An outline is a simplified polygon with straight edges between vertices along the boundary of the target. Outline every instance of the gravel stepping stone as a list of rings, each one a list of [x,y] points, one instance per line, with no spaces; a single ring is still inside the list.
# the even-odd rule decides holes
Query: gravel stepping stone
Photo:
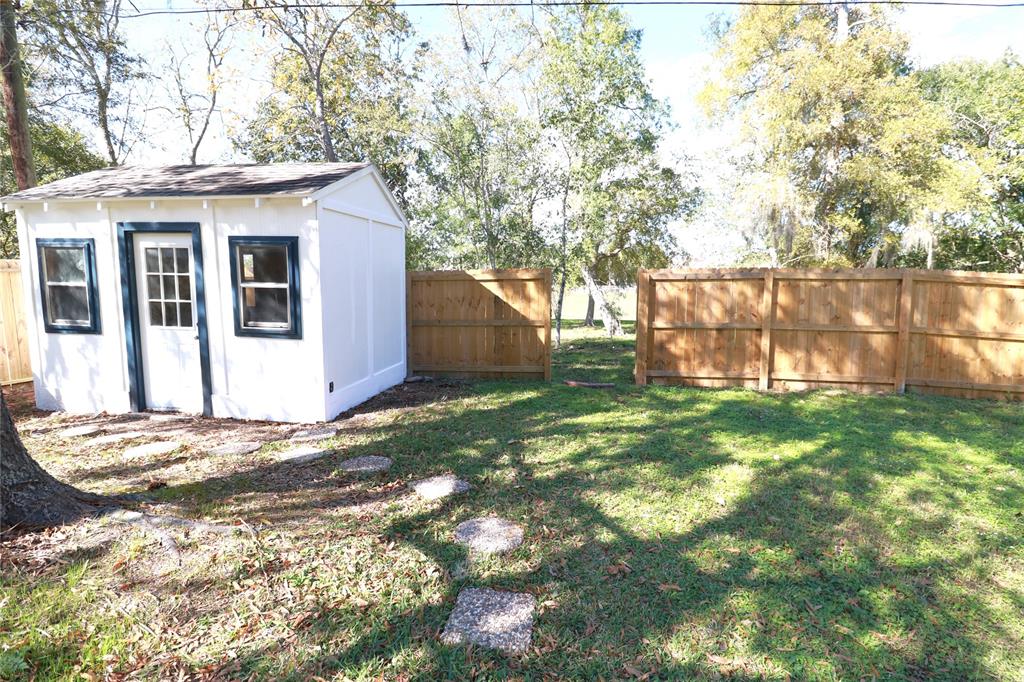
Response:
[[[295,432],[290,438],[291,441],[309,441],[322,440],[333,437],[337,434],[338,430],[336,427],[323,427],[321,428],[306,429]]]
[[[123,457],[131,459],[134,458],[156,456],[170,453],[181,447],[181,443],[174,441],[158,441],[139,445],[128,449],[123,453]]]
[[[494,517],[482,517],[466,521],[458,525],[455,530],[455,541],[466,546],[473,552],[484,554],[495,554],[507,552],[519,547],[522,543],[524,534],[522,528],[505,519]]]
[[[115,444],[121,441],[144,437],[145,433],[132,431],[126,432],[116,433],[100,436],[90,439],[83,444],[87,446],[99,446]]]
[[[278,462],[299,464],[313,461],[325,457],[334,453],[333,449],[308,445],[304,446],[299,446],[275,453],[275,458]]]
[[[533,595],[480,588],[466,588],[460,591],[454,608],[441,635],[441,641],[447,645],[469,644],[501,650],[507,653],[524,653],[530,645],[536,600]]]
[[[211,448],[207,450],[208,454],[219,456],[242,455],[254,452],[262,447],[262,443],[254,441],[240,441],[227,443]]]
[[[373,455],[352,458],[342,462],[340,466],[341,470],[351,473],[381,473],[389,470],[392,464],[392,460],[386,457]]]
[[[95,425],[82,425],[65,429],[59,432],[58,436],[62,438],[69,438],[95,435],[103,431],[102,427]]]
[[[441,475],[410,483],[411,488],[421,497],[427,500],[437,500],[452,495],[466,492],[471,489],[471,484],[452,475]]]

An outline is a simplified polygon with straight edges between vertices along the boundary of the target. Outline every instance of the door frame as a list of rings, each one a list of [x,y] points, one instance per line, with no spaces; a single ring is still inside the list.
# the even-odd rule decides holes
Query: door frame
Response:
[[[129,383],[129,396],[131,409],[137,413],[146,410],[144,374],[139,316],[134,239],[135,233],[174,233],[191,235],[196,295],[195,305],[198,330],[204,416],[212,416],[212,386],[208,328],[205,299],[205,287],[200,223],[184,222],[117,222],[117,234],[121,272],[121,284]]]

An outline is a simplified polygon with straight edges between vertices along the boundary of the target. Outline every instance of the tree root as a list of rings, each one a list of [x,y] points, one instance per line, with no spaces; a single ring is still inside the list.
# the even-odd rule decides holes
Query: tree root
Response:
[[[178,566],[182,565],[181,554],[177,543],[166,528],[176,528],[225,535],[233,534],[241,530],[246,530],[255,535],[255,530],[249,526],[230,526],[190,520],[176,517],[150,515],[140,512],[119,508],[112,511],[109,515],[116,521],[126,524],[139,526],[157,538],[166,553],[170,555]]]

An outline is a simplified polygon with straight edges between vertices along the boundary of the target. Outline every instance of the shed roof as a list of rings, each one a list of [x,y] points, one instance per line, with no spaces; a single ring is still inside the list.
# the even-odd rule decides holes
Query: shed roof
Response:
[[[302,196],[311,194],[371,165],[360,163],[297,163],[275,164],[181,165],[155,167],[125,166],[101,169],[20,191],[2,198],[6,202],[58,200],[63,199],[130,199],[160,197],[271,196]]]

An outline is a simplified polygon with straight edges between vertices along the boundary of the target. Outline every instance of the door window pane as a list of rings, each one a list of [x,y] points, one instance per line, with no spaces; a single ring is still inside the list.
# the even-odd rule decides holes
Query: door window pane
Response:
[[[178,289],[177,291],[179,300],[186,301],[191,301],[191,293],[190,278],[186,275],[179,275],[177,279],[178,281]]]
[[[164,302],[164,326],[178,326],[177,305],[173,302]]]
[[[191,327],[193,323],[192,316],[192,308],[191,304],[186,302],[179,305],[179,312],[180,310],[179,318],[180,326],[185,327]]]
[[[152,247],[145,249],[146,285],[145,299],[149,306],[151,326],[174,327],[193,327],[193,321],[189,250],[185,248],[171,247]]]

